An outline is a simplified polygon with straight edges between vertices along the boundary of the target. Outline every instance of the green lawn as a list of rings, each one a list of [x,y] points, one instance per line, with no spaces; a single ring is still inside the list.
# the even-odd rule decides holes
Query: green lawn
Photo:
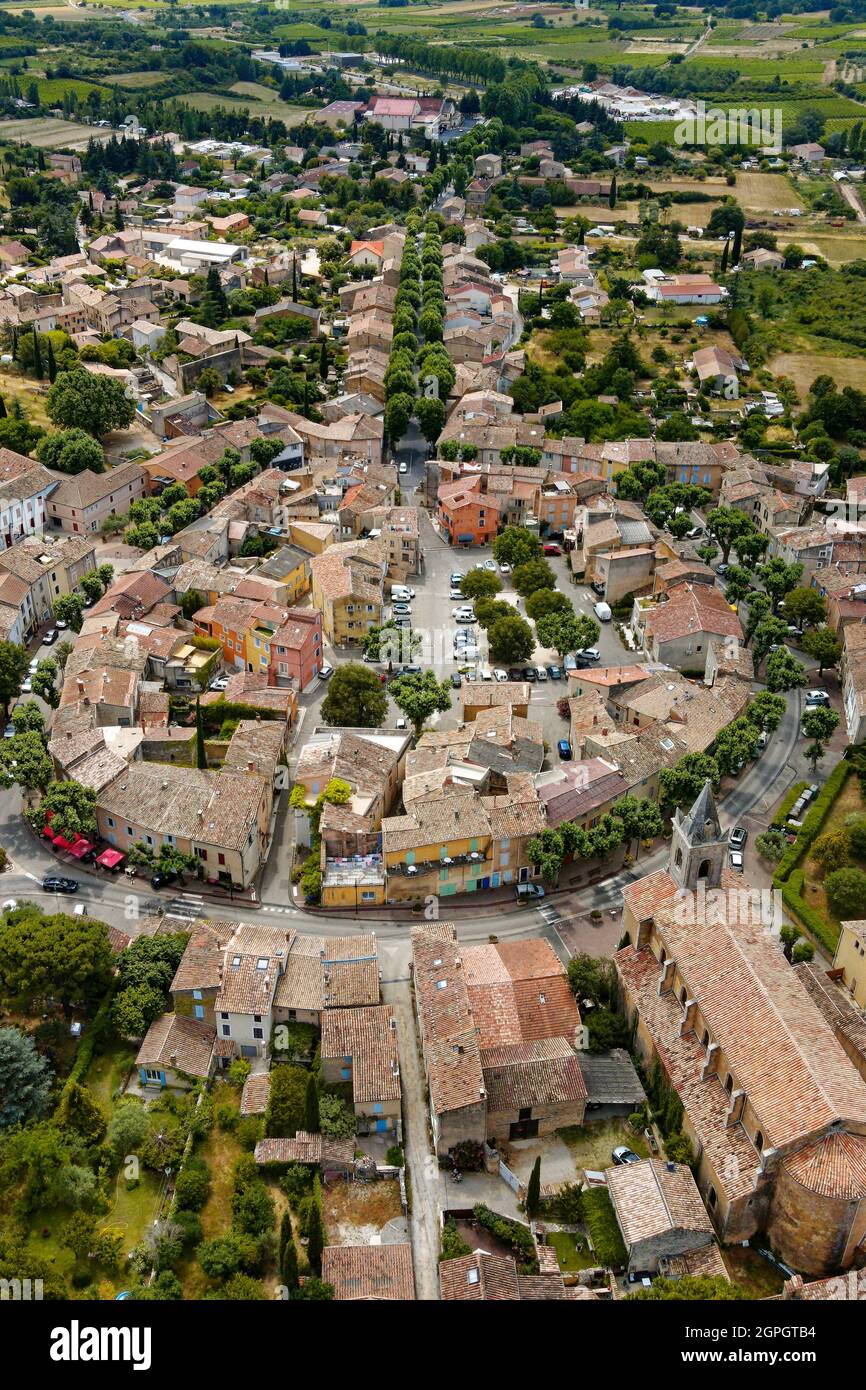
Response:
[[[549,1232],[547,1236],[548,1243],[556,1249],[560,1269],[564,1272],[576,1272],[583,1269],[593,1267],[596,1262],[596,1257],[589,1248],[585,1240],[581,1241],[583,1248],[578,1250],[578,1241],[582,1239],[569,1232]]]
[[[109,1046],[95,1058],[87,1072],[86,1085],[106,1113],[111,1112],[112,1099],[125,1080],[134,1062],[135,1050],[122,1042],[115,1042]]]
[[[734,1246],[722,1249],[722,1254],[732,1281],[751,1299],[756,1300],[768,1298],[781,1292],[784,1284],[784,1277],[780,1270],[766,1259],[757,1251],[748,1246]]]

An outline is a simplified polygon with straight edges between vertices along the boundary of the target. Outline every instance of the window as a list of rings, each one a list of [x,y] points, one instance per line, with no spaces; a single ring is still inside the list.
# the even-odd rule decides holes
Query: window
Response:
[[[230,1014],[223,1012],[220,1016],[222,1020],[228,1020]]]
[[[717,1194],[714,1187],[710,1186],[708,1193],[708,1201],[711,1209],[715,1209],[717,1202]]]
[[[254,1027],[253,1030],[253,1037],[259,1040],[263,1039],[263,1029]]]
[[[225,855],[222,853],[218,853],[218,863],[221,865],[225,865]]]
[[[755,1136],[755,1146],[759,1153],[762,1152],[764,1144],[764,1138],[762,1132],[758,1131]]]
[[[263,1020],[262,1019],[261,1015],[254,1015],[254,1021],[255,1023],[259,1023]]]
[[[202,996],[201,990],[195,989],[193,992],[193,998],[197,1000],[201,1000]]]
[[[733,1079],[732,1074],[728,1073],[725,1083],[725,1087],[726,1091],[730,1094],[732,1093],[733,1085]]]
[[[225,1037],[230,1037],[231,1035],[230,1024],[222,1024],[222,1035]]]

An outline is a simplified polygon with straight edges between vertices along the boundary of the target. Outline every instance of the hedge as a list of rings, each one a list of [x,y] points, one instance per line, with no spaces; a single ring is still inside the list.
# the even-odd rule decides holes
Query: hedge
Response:
[[[843,759],[832,771],[810,810],[806,814],[795,842],[785,853],[780,860],[773,878],[773,886],[780,889],[787,880],[792,871],[806,854],[819,833],[832,805],[842,790],[851,771],[851,765]]]
[[[609,1194],[605,1187],[598,1187],[584,1191],[582,1201],[583,1216],[596,1254],[602,1266],[614,1269],[622,1268],[627,1262],[627,1253]]]
[[[535,1241],[529,1228],[521,1223],[493,1212],[483,1204],[478,1204],[473,1207],[473,1217],[477,1223],[510,1248],[518,1266],[518,1272],[522,1274],[537,1274],[539,1269]]]
[[[839,934],[825,918],[807,903],[802,895],[804,876],[804,869],[798,868],[791,872],[787,881],[781,885],[782,898],[785,906],[800,922],[813,937],[833,956],[838,942]]]
[[[59,1096],[57,1109],[61,1105],[67,1092],[73,1085],[81,1082],[86,1074],[93,1059],[94,1052],[104,1033],[108,1032],[110,1011],[118,982],[113,981],[102,1001],[76,1052],[72,1066]]]

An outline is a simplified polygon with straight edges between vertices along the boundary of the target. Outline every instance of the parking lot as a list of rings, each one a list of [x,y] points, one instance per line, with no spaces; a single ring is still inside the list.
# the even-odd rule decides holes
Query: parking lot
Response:
[[[492,547],[452,548],[440,537],[426,511],[420,508],[421,547],[424,559],[424,572],[405,581],[416,593],[410,602],[412,630],[422,638],[422,644],[410,660],[423,669],[431,669],[443,680],[465,666],[494,669],[497,664],[489,660],[486,633],[478,626],[467,629],[476,635],[479,656],[470,662],[455,656],[453,635],[464,626],[455,620],[457,609],[466,603],[450,600],[452,573],[466,574],[477,564],[492,559]],[[564,676],[560,681],[547,680],[531,686],[530,717],[542,724],[544,739],[550,748],[552,761],[556,761],[555,744],[567,734],[567,722],[557,713],[556,703],[568,694],[568,684]],[[567,556],[547,556],[557,578],[557,587],[570,597],[577,613],[592,617],[596,596],[585,586],[572,583]],[[630,664],[636,658],[621,643],[612,623],[601,624],[597,645],[600,653],[599,666]],[[431,716],[430,725],[441,728],[455,727],[459,723],[461,706],[455,689],[451,711]],[[500,576],[505,586],[497,598],[514,604],[516,612],[525,618],[525,604],[508,585],[509,576]],[[360,651],[327,649],[326,658],[335,667],[345,661],[360,659]],[[560,665],[558,654],[536,647],[529,665]],[[325,695],[325,687],[310,691],[308,701],[315,707]],[[392,704],[385,722],[393,728],[400,713]]]

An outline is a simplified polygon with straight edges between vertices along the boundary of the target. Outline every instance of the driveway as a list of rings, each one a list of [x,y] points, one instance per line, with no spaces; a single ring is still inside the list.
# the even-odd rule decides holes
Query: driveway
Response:
[[[541,1157],[541,1181],[543,1185],[576,1181],[576,1170],[573,1156],[564,1141],[555,1133],[545,1137],[511,1141],[508,1147],[508,1167],[527,1184],[537,1157]]]

